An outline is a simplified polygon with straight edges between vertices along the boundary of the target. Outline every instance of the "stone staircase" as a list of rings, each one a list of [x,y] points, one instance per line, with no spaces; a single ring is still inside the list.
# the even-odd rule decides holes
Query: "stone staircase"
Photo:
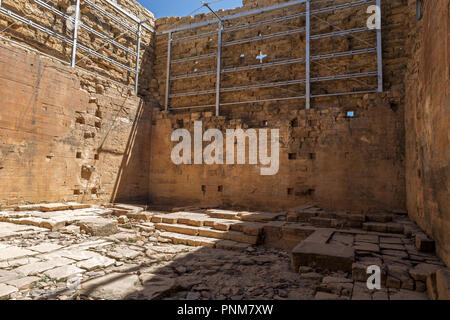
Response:
[[[193,212],[182,211],[165,214],[157,214],[152,217],[152,221],[156,229],[160,231],[160,237],[170,239],[173,243],[197,246],[205,246],[233,250],[245,250],[252,245],[257,245],[264,242],[263,235],[263,230],[265,223],[285,217],[285,213],[242,212],[228,210],[210,209]]]

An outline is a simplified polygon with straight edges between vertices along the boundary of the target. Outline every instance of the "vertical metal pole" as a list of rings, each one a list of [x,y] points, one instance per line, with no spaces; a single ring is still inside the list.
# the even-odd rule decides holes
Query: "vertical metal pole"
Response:
[[[305,56],[306,60],[306,91],[305,95],[306,103],[306,109],[309,110],[310,108],[311,95],[310,70],[310,45],[311,27],[310,18],[311,14],[310,7],[310,0],[307,0],[306,3],[306,52]]]
[[[74,67],[75,67],[76,63],[76,57],[77,43],[78,31],[80,15],[80,0],[77,0],[76,3],[76,9],[74,27],[73,40],[72,57],[71,66]]]
[[[166,86],[165,105],[166,112],[169,108],[169,104],[170,86],[170,79],[172,51],[172,32],[169,32],[168,37],[169,37],[168,42],[167,62],[166,79]]]
[[[217,60],[217,70],[216,91],[216,116],[220,116],[220,98],[221,78],[221,66],[222,38],[223,24],[220,20],[218,23],[218,39]]]
[[[377,32],[377,53],[378,75],[378,92],[383,92],[383,73],[382,44],[382,35],[381,28],[382,24],[381,15],[381,0],[376,0],[378,25]]]
[[[140,57],[141,41],[142,23],[140,22],[138,26],[137,37],[137,50],[136,63],[136,67],[135,72],[136,70],[135,79],[135,90],[136,96],[138,93],[138,85],[139,77],[140,61]]]

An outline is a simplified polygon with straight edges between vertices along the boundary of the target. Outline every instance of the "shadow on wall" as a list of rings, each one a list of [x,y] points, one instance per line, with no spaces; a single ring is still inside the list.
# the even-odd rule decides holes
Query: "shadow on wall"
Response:
[[[151,44],[145,49],[141,64],[139,78],[138,91],[141,101],[137,111],[136,116],[124,153],[121,165],[118,172],[111,199],[111,203],[125,202],[123,203],[148,204],[149,186],[150,152],[150,146],[152,122],[152,111],[154,103],[150,94],[149,83],[151,82],[150,78],[152,75],[152,46]]]

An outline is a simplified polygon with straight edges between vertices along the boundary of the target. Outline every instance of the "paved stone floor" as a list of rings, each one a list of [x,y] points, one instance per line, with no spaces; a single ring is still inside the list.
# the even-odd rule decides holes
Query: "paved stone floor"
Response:
[[[284,250],[252,245],[240,250],[224,250],[207,247],[196,247],[172,244],[170,239],[161,236],[162,232],[154,227],[153,223],[136,220],[123,215],[119,216],[106,208],[79,208],[74,210],[45,213],[38,211],[28,211],[24,210],[3,214],[0,224],[0,299],[34,300],[39,299],[184,299],[192,300],[203,299],[296,299],[428,299],[425,290],[409,290],[405,288],[392,288],[371,292],[367,288],[365,282],[353,280],[352,272],[320,272],[309,267],[300,267],[298,272],[292,272],[290,252]],[[396,241],[361,237],[356,236],[361,250],[372,250],[375,243],[384,250],[395,249]],[[348,235],[336,235],[331,241],[342,242],[348,241]],[[397,272],[402,276],[405,272],[400,266]],[[56,231],[51,231],[62,221]]]

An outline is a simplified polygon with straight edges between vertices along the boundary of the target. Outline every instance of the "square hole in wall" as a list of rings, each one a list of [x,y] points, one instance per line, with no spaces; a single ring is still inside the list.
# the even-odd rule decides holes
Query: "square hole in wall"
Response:
[[[184,127],[184,123],[183,119],[178,119],[177,121],[176,119],[177,126],[178,128],[182,128]]]
[[[79,159],[81,159],[82,155],[82,153],[81,152],[77,152],[76,154],[76,158]]]
[[[269,126],[268,125],[268,121],[267,120],[263,120],[262,122],[262,126],[265,127]]]
[[[223,187],[224,186],[220,185],[218,187],[218,192],[223,192]]]
[[[207,186],[203,185],[201,187],[202,192],[206,192],[206,187]]]
[[[95,154],[94,156],[94,160],[99,160],[99,154]]]
[[[311,160],[315,160],[316,158],[316,154],[314,153],[309,153],[309,157]]]
[[[85,124],[85,120],[84,117],[80,116],[79,115],[76,119],[76,123],[79,124]]]
[[[298,119],[296,118],[292,120],[291,123],[291,127],[294,127],[292,128],[297,127],[299,126],[298,123]]]
[[[355,116],[355,112],[353,111],[347,111],[346,115],[348,119],[349,118],[354,118]]]
[[[296,160],[297,158],[297,154],[295,153],[289,153],[288,155],[288,159],[291,160]]]
[[[75,189],[74,191],[74,195],[80,195],[81,193],[82,192],[78,189]]]
[[[287,195],[290,196],[294,194],[294,189],[292,188],[287,188]]]

